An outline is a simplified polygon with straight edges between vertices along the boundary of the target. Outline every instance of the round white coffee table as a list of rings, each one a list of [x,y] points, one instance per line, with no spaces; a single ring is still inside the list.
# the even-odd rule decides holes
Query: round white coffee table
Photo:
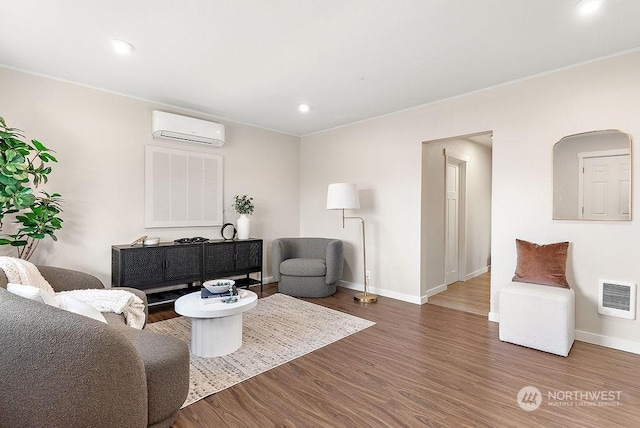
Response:
[[[194,355],[202,357],[217,357],[227,355],[239,349],[242,344],[242,313],[251,309],[257,305],[257,294],[247,290],[247,295],[234,303],[203,303],[198,291],[181,297],[175,301],[175,312],[191,319],[191,351]]]

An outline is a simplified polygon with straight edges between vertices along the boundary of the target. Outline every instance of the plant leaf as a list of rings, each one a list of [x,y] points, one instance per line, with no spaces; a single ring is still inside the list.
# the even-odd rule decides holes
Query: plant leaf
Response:
[[[49,150],[43,145],[43,144],[38,141],[34,139],[30,141],[38,151],[45,152]]]

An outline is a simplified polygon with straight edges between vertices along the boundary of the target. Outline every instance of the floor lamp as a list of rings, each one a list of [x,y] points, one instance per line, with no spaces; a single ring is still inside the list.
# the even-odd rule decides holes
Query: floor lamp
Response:
[[[360,209],[358,193],[356,184],[350,183],[333,183],[328,186],[327,201],[327,209],[338,209],[342,210],[342,226],[345,227],[345,219],[357,219],[361,221],[362,225],[362,237],[363,269],[364,292],[354,294],[354,300],[364,303],[373,303],[377,301],[377,295],[373,294],[367,292],[367,277],[366,256],[365,233],[365,223],[363,218],[346,216],[344,214],[345,209]]]

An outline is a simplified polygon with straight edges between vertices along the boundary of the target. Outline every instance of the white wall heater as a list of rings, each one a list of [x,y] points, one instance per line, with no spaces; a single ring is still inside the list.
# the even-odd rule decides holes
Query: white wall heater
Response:
[[[636,311],[636,284],[628,282],[601,280],[599,282],[599,292],[598,311],[600,314],[629,319],[635,319]]]

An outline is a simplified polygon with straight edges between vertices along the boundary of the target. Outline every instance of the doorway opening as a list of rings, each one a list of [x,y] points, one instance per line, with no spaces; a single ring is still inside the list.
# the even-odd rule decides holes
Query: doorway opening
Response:
[[[490,309],[491,223],[492,132],[486,132],[425,142],[423,146],[422,185],[422,256],[421,277],[423,299],[432,304],[480,314],[487,316]]]

